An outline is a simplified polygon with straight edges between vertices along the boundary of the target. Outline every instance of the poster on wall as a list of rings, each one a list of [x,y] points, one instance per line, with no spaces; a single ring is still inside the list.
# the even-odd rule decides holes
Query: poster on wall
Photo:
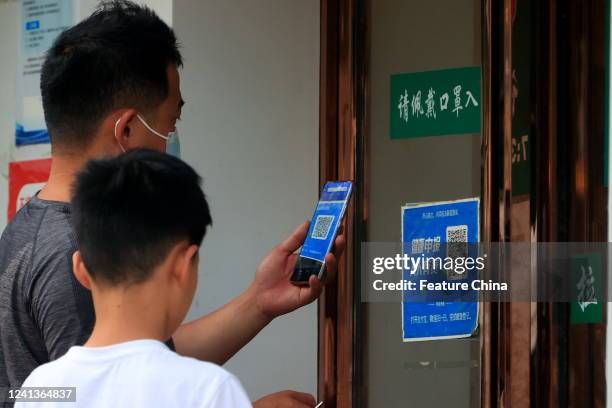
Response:
[[[423,257],[423,259],[454,259],[458,256],[477,258],[478,252],[477,244],[479,240],[479,198],[432,203],[408,204],[401,208],[402,236],[403,253],[413,257]],[[407,290],[402,292],[402,333],[404,342],[470,337],[476,331],[478,324],[478,296],[475,290],[470,290],[457,296],[453,291],[441,291],[433,294],[429,291],[411,291]],[[448,282],[466,282],[475,279],[477,271],[473,270],[465,273],[457,274],[452,270],[432,271],[422,267],[415,271],[403,270],[403,280],[420,282],[422,278],[433,284]]]
[[[8,220],[10,221],[17,211],[23,207],[30,199],[34,195],[43,187],[49,176],[51,164],[51,158],[33,160],[16,162],[9,163],[9,189]]]
[[[40,91],[40,73],[45,54],[60,33],[74,24],[74,0],[21,0],[19,12],[20,31],[19,36],[16,103],[15,146],[22,146],[49,143],[49,138],[45,124]]]

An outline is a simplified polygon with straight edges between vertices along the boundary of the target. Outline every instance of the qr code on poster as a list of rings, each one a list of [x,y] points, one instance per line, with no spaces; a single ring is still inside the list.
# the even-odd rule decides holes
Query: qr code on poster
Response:
[[[466,258],[468,255],[468,229],[467,225],[460,225],[458,226],[450,226],[446,228],[446,250],[447,256],[454,259],[459,258]],[[459,273],[452,269],[446,271],[448,280],[459,280],[467,277],[464,273]]]
[[[316,220],[311,237],[314,239],[318,239],[323,240],[327,239],[327,238],[335,217],[332,215],[319,215]]]
[[[462,257],[466,257],[468,254],[468,225],[459,225],[457,226],[450,226],[446,228],[447,256],[453,258]]]

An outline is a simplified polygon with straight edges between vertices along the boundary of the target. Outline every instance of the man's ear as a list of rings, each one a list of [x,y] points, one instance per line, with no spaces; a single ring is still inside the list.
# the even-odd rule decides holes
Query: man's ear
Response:
[[[73,263],[73,272],[77,280],[87,289],[91,290],[91,282],[89,273],[83,261],[81,256],[80,251],[76,251],[73,255],[72,259]]]
[[[136,119],[137,112],[133,109],[126,109],[119,117],[115,117],[113,125],[113,135],[120,148],[124,151],[129,150],[130,146],[130,137],[131,131],[130,127]]]

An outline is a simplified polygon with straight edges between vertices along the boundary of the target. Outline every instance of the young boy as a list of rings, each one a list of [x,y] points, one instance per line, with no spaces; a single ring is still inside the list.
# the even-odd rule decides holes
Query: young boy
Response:
[[[34,369],[22,387],[75,387],[76,403],[57,403],[57,406],[101,407],[252,407],[239,381],[219,366],[174,354],[164,343],[182,322],[191,304],[197,284],[198,251],[211,220],[208,204],[200,187],[200,178],[187,164],[169,155],[149,150],[134,150],[115,158],[89,162],[76,178],[72,201],[73,219],[80,250],[73,254],[73,269],[78,281],[92,291],[96,319],[93,332],[84,346],[73,346],[63,357]],[[51,408],[55,403],[19,402],[16,406]]]

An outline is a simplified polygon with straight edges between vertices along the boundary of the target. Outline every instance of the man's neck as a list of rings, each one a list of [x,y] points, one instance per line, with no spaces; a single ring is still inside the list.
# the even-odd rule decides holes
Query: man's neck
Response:
[[[82,167],[86,161],[88,157],[73,155],[63,155],[59,156],[53,156],[49,178],[43,189],[39,192],[38,197],[43,200],[69,202],[71,197],[71,187],[75,178],[76,174]]]

